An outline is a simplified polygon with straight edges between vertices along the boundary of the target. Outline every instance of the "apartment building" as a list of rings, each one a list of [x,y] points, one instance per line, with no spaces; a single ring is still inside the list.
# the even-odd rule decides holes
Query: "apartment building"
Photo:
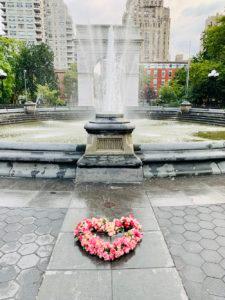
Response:
[[[54,63],[55,69],[66,70],[70,64],[76,61],[76,55],[74,37],[73,23],[68,11],[66,4],[61,0],[24,0],[20,1],[16,0],[0,0],[2,15],[3,30],[6,36],[9,37],[25,41],[28,43],[33,43],[37,44],[43,42],[48,44],[54,53]]]
[[[130,23],[139,27],[143,41],[141,49],[140,61],[143,62],[165,61],[169,60],[170,31],[170,9],[164,6],[164,0],[128,0],[127,2],[126,11],[123,17],[123,24],[128,24]]]

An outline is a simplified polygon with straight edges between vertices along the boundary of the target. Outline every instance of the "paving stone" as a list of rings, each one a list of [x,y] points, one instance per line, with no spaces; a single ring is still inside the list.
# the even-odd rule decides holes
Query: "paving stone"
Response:
[[[21,221],[22,219],[23,218],[19,215],[14,215],[16,216],[11,216],[7,217],[5,221],[10,224],[13,223],[17,223]]]
[[[35,218],[33,217],[27,217],[20,221],[21,224],[24,225],[33,224],[35,220]]]
[[[182,279],[182,281],[185,287],[185,289],[187,293],[189,299],[192,300],[213,300],[211,299],[207,299],[202,297],[202,283],[200,283],[188,280],[183,276]]]
[[[218,263],[222,260],[222,256],[215,251],[210,250],[206,250],[204,249],[201,253],[202,258],[207,262]]]
[[[19,270],[15,268],[17,267],[11,266],[7,266],[0,269],[0,283],[7,282],[11,280],[13,280],[17,277]]]
[[[205,214],[207,217],[210,213],[211,214],[212,211],[211,211],[210,207],[202,206],[200,206],[196,208],[200,213],[198,216],[200,217],[200,214]]]
[[[122,269],[145,268],[164,268],[173,266],[173,262],[165,244],[163,237],[160,232],[145,232],[143,240],[139,246],[135,250],[135,251],[121,258],[120,260],[111,263],[112,269]]]
[[[24,244],[27,243],[31,243],[35,241],[37,239],[37,235],[33,234],[35,233],[32,233],[28,234],[23,234],[23,236],[19,239],[19,243],[20,242]]]
[[[224,229],[225,225],[225,218],[224,220],[220,219],[214,219],[213,222],[216,226],[221,227],[223,227]]]
[[[197,242],[201,240],[201,236],[197,233],[196,232],[186,231],[183,235],[186,240],[191,241],[195,241]]]
[[[221,247],[218,251],[219,254],[224,258],[225,258],[225,247]]]
[[[37,228],[38,227],[34,224],[26,224],[28,225],[24,225],[20,230],[20,232],[22,232],[24,234],[33,233]]]
[[[140,270],[123,270],[113,271],[113,299],[125,299],[134,300],[138,299],[147,300],[159,300],[163,299],[170,300],[184,300],[188,299],[184,290],[182,284],[178,275],[175,269],[144,269]]]
[[[13,224],[9,224],[3,229],[7,232],[12,232],[17,231],[23,226],[19,223],[11,223]]]
[[[5,266],[15,265],[18,261],[20,259],[20,255],[18,253],[14,252],[12,253],[5,254],[1,257],[0,261],[0,265]]]
[[[212,216],[214,219],[218,219],[225,220],[225,216],[224,213],[218,212],[214,212],[213,211]]]
[[[38,283],[32,283],[21,286],[21,287],[18,292],[17,297],[18,300],[22,299],[23,300],[31,300],[36,299],[36,297],[38,293],[40,285],[39,281]]]
[[[47,225],[39,226],[35,231],[35,232],[37,235],[41,235],[50,234],[52,230],[52,224],[45,224]],[[56,231],[59,232],[59,231],[60,230]]]
[[[51,212],[48,214],[48,218],[51,220],[55,220],[63,218],[62,217],[62,215],[60,211],[54,211],[56,212]]]
[[[184,229],[183,225],[174,225],[170,226],[170,231],[174,233],[180,233],[181,234],[185,232],[185,227]]]
[[[209,294],[212,295],[220,297],[225,297],[225,283],[221,280],[214,278],[209,277],[205,279],[204,285]]]
[[[183,225],[185,222],[183,218],[179,217],[173,217],[170,219],[173,224],[178,225]]]
[[[18,251],[20,254],[24,256],[25,255],[31,254],[35,252],[38,248],[37,244],[33,243],[26,243],[28,244],[23,244]]]
[[[5,234],[2,238],[5,242],[10,242],[19,240],[19,239],[21,235],[21,233],[19,232],[9,232]]]
[[[218,243],[216,241],[209,239],[202,239],[200,242],[201,246],[206,249],[213,250],[217,250],[219,247]]]
[[[215,228],[215,226],[212,222],[204,221],[200,221],[199,224],[201,228],[206,229],[211,229]]]
[[[14,281],[10,281],[8,282],[0,283],[0,298],[1,300],[11,298],[9,297],[14,297],[19,289],[19,285]]]
[[[106,271],[71,271],[63,272],[65,271],[56,272],[54,271],[50,272],[46,272],[45,277],[40,289],[37,300],[57,300],[55,299],[66,300],[77,299],[88,300],[92,299],[94,300],[98,300],[102,299],[107,300],[112,300],[111,281],[111,271]],[[176,298],[172,299],[176,300]]]
[[[0,221],[0,229],[2,229],[8,224],[6,222]]]
[[[217,235],[225,237],[225,229],[221,227],[217,227],[216,226],[215,231],[217,234]]]
[[[213,219],[213,217],[208,213],[202,213],[198,215],[198,218],[202,221],[212,221]]]
[[[16,252],[19,248],[22,245],[17,241],[15,242],[3,243],[5,244],[1,247],[1,251],[5,253],[7,253]]]
[[[172,213],[174,215],[172,216],[180,217],[184,217],[185,215],[184,211],[181,210],[176,208],[177,209],[174,209]]]
[[[54,237],[49,234],[44,235],[40,236],[39,236],[36,242],[38,244],[41,246],[45,245],[52,244],[54,240]]]
[[[185,239],[182,234],[178,234],[178,233],[176,234],[171,234],[167,236],[167,239],[172,243],[176,244],[180,245],[178,244],[183,244],[185,241]]]
[[[199,233],[203,238],[210,239],[215,239],[217,236],[213,230],[203,229],[202,228],[199,232]]]
[[[203,248],[202,247],[198,242],[187,241],[186,240],[184,244],[183,242],[183,246],[187,252],[195,253],[199,253],[201,252]]]
[[[39,257],[43,257],[41,258],[47,257],[51,255],[53,249],[53,245],[44,245],[46,246],[42,246],[38,249],[37,254]]]
[[[199,255],[200,254],[186,252],[184,251],[181,256],[183,260],[185,263],[185,264],[198,267],[202,266],[202,265],[204,262],[203,258]]]
[[[200,226],[198,224],[194,223],[186,223],[185,225],[184,223],[184,228],[189,231],[198,232],[200,230]]]
[[[37,267],[39,270],[44,272],[45,270],[46,272],[49,262],[50,258],[48,257],[46,258],[40,258],[38,262]]]
[[[40,218],[36,220],[35,220],[34,224],[38,226],[42,225],[46,225],[50,223],[50,219],[46,217],[44,218]]]
[[[42,273],[42,272],[35,268],[30,269],[21,271],[17,279],[17,280],[21,285],[25,285],[32,283],[32,284],[37,282],[40,281]]]
[[[18,266],[22,269],[26,269],[34,267],[38,263],[39,259],[36,254],[30,254],[32,255],[27,255],[22,257],[18,263]]]
[[[205,263],[202,267],[203,270],[207,276],[215,278],[219,278],[219,279],[223,277],[225,273],[224,269],[218,264],[214,263]]]
[[[219,236],[216,238],[217,243],[221,246],[225,246],[225,237]]]
[[[202,283],[204,281],[205,277],[206,277],[204,273],[201,269],[200,267],[190,266],[186,266],[183,271],[182,273],[184,277],[188,280],[194,281],[195,282]]]

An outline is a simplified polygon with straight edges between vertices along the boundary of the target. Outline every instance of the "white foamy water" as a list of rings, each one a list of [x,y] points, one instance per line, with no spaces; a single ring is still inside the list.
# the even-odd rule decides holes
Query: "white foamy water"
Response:
[[[86,121],[41,121],[39,122],[34,122],[23,124],[19,124],[0,126],[0,137],[1,141],[32,142],[66,143],[86,143],[87,135],[83,127]],[[143,119],[141,120],[134,120],[133,122],[136,126],[133,136],[134,143],[166,143],[190,141],[198,141],[205,140],[198,137],[195,137],[194,134],[200,131],[224,131],[224,128],[215,126],[187,123],[183,123],[175,121],[155,120]]]

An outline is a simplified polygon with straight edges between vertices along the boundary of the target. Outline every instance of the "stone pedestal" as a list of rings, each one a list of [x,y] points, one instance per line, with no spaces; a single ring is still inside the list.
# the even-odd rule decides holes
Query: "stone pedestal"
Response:
[[[190,109],[191,111],[192,105],[189,101],[188,101],[183,101],[180,106],[181,113],[189,113]]]
[[[82,158],[78,161],[77,166],[78,166],[76,180],[78,182],[98,182],[121,183],[141,182],[143,180],[142,163],[140,159],[135,155],[132,140],[132,133],[135,128],[135,126],[123,118],[123,115],[113,114],[97,114],[95,120],[90,122],[85,125],[85,128],[88,134],[86,149],[85,153]]]
[[[30,101],[28,103],[27,101],[24,105],[24,109],[25,113],[30,114],[35,114],[36,108],[36,103],[34,103]]]

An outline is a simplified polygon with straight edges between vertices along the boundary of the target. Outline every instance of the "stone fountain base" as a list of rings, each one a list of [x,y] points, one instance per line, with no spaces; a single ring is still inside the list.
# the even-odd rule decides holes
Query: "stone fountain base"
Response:
[[[90,122],[85,125],[85,128],[88,134],[86,149],[85,153],[77,164],[78,165],[76,179],[77,183],[92,182],[128,183],[135,182],[141,182],[143,179],[142,162],[135,154],[132,139],[132,133],[136,126],[125,120],[122,114],[97,114],[95,120]]]

